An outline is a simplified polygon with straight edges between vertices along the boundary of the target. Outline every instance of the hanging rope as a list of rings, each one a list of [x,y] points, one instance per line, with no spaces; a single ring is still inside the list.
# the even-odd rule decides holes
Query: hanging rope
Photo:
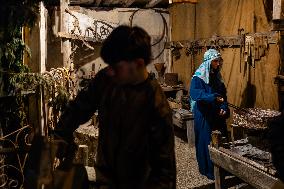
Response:
[[[152,46],[152,47],[157,45],[163,41],[164,38],[165,40],[164,45],[162,49],[157,55],[152,58],[152,60],[156,60],[157,59],[163,54],[165,49],[166,49],[166,47],[168,40],[168,27],[166,19],[161,11],[160,11],[156,9],[150,9],[152,10],[159,14],[161,16],[163,24],[163,31],[161,36],[157,41],[150,45]],[[131,15],[129,19],[130,23],[130,26],[133,27],[133,23],[134,17],[139,11],[144,10],[146,9],[138,9],[134,11]]]

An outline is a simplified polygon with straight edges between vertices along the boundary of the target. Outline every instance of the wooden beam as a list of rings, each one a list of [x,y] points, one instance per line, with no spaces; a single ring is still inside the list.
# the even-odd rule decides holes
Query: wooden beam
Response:
[[[39,37],[40,47],[40,61],[39,72],[42,73],[46,71],[46,61],[47,43],[47,30],[46,26],[47,18],[47,10],[45,8],[43,3],[41,1],[40,4],[40,33]]]
[[[40,6],[39,29],[39,54],[40,63],[39,68],[39,73],[44,73],[46,70],[47,50],[47,27],[46,29],[47,21],[47,11],[45,7],[44,6],[43,2],[40,2]],[[41,130],[40,128],[41,134],[42,136],[46,136],[47,123],[46,120],[46,105],[44,102],[43,92],[44,91],[40,90],[40,103],[39,101],[40,124]]]
[[[83,166],[88,166],[89,150],[88,146],[86,145],[80,145],[78,146],[78,150],[77,154],[78,158],[76,163],[81,164],[85,165]]]
[[[117,1],[119,0],[104,0],[101,4],[105,5],[103,6],[108,6],[117,4]]]
[[[170,3],[197,3],[197,0],[171,0]]]
[[[128,7],[132,5],[136,0],[128,0],[124,3],[123,4],[122,6],[124,7]]]
[[[214,165],[214,169],[215,185],[215,189],[225,189],[225,173],[224,169],[221,168],[221,167]]]
[[[273,20],[278,20],[283,19],[283,17],[282,12],[284,8],[283,9],[283,5],[284,1],[282,0],[273,0]]]
[[[209,146],[209,150],[211,159],[216,167],[217,166],[221,167],[254,187],[259,189],[263,189],[272,188],[273,185],[277,182],[277,178],[256,167],[247,161],[243,161],[239,159],[228,154],[221,151],[216,148]]]
[[[102,1],[103,0],[95,0],[95,6],[100,6],[100,5]]]
[[[67,33],[68,31],[67,19],[69,18],[67,15],[66,10],[68,10],[69,0],[60,0],[60,32]],[[71,44],[69,40],[65,40],[65,39],[61,41],[61,51],[63,58],[63,62],[61,66],[69,69],[70,67],[70,60],[71,48]]]
[[[77,40],[86,41],[99,43],[95,38],[87,37],[85,37],[77,35],[67,33],[63,32],[58,32],[58,36],[61,38],[68,39]]]
[[[163,1],[164,0],[152,0],[147,4],[146,5],[145,7],[147,8],[150,8],[155,6]]]

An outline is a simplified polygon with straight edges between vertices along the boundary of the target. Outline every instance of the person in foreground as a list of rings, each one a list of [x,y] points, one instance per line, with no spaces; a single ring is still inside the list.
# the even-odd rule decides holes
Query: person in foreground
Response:
[[[58,124],[57,134],[62,137],[71,145],[73,141],[72,133],[79,125],[88,121],[97,109],[98,110],[99,124],[99,135],[97,155],[95,166],[97,177],[97,182],[101,189],[176,189],[176,170],[174,146],[174,136],[172,122],[172,113],[164,94],[156,79],[150,77],[145,67],[151,62],[151,51],[150,36],[142,29],[138,27],[119,26],[115,29],[104,42],[101,51],[101,57],[109,66],[98,72],[87,88],[79,92],[74,101],[70,102],[67,108],[62,115]],[[62,157],[68,158],[68,150]]]
[[[211,131],[215,130],[219,130],[223,135],[223,136],[227,136],[226,118],[230,117],[229,109],[227,103],[226,89],[221,77],[220,70],[221,65],[222,61],[221,55],[216,49],[210,49],[205,52],[203,62],[197,70],[192,78],[190,89],[191,104],[191,108],[194,115],[195,142],[196,148],[196,155],[198,163],[200,173],[206,176],[210,179],[214,179],[213,169],[213,165],[210,158],[208,147],[211,141]]]

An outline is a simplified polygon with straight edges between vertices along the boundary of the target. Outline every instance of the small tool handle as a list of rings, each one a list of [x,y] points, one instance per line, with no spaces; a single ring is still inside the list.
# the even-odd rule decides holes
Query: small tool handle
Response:
[[[242,108],[230,103],[228,103],[228,107],[229,106],[235,109],[249,113],[251,113],[249,111],[243,108]]]

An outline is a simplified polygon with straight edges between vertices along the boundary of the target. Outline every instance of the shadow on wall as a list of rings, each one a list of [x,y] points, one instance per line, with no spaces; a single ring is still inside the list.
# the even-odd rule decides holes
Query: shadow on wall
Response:
[[[96,60],[100,57],[100,53],[101,45],[99,44],[91,44],[94,49],[94,50],[91,49],[87,47],[80,41],[72,41],[71,43],[72,49],[76,49],[71,57],[73,60],[74,65],[74,69],[78,70],[81,67],[90,63],[98,62],[94,60]],[[63,63],[63,57],[61,51],[61,41],[59,40],[55,40],[57,41],[48,42],[47,50],[47,54],[51,56],[47,56],[47,60],[48,64],[46,65],[46,69],[49,70],[52,68],[62,67]]]
[[[256,101],[256,87],[251,81],[251,67],[247,68],[247,66],[246,64],[245,70],[248,70],[244,72],[247,73],[248,73],[248,79],[246,87],[242,95],[241,107],[246,108],[254,108]]]
[[[101,44],[97,44],[95,45],[91,44],[94,49],[94,50],[91,49],[85,46],[82,42],[76,41],[72,42],[72,47],[74,47],[75,46],[77,48],[75,52],[74,53],[74,59],[73,57],[74,67],[76,69],[80,69],[78,68],[82,67],[87,64],[92,63],[99,58],[100,58],[100,54]]]
[[[63,56],[61,52],[61,40],[53,40],[55,41],[48,40],[47,45],[47,59],[46,70],[50,70],[51,68],[55,68],[62,67],[63,65]]]
[[[250,80],[249,82],[248,80],[247,85],[242,95],[242,98],[241,107],[246,108],[253,108],[255,106],[256,98],[256,86],[250,83]]]

